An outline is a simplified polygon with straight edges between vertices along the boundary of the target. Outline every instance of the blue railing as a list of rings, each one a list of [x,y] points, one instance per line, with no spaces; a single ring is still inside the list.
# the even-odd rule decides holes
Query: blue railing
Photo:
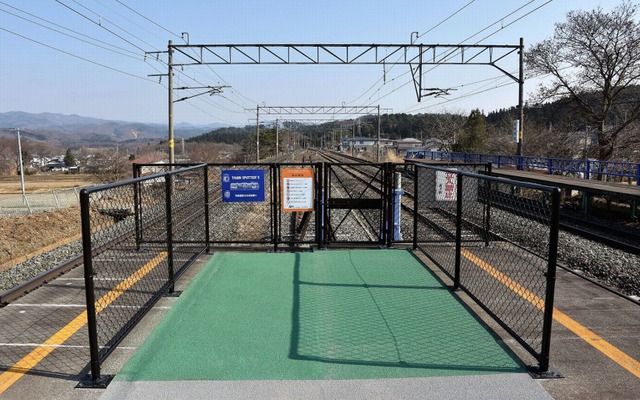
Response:
[[[423,159],[457,161],[472,163],[484,163],[491,162],[494,167],[513,167],[525,170],[544,171],[549,174],[569,175],[587,179],[596,179],[598,175],[605,176],[605,180],[634,182],[640,187],[640,163],[571,159],[525,156],[490,154],[433,151],[421,150],[407,150],[406,159]]]

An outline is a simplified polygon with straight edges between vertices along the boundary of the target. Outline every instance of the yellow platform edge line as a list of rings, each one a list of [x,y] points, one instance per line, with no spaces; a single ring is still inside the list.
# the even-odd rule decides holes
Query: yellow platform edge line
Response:
[[[40,362],[55,349],[55,345],[61,345],[79,330],[87,323],[87,312],[83,311],[71,321],[45,341],[42,345],[38,347],[25,356],[6,371],[0,375],[0,394],[4,393],[11,386]],[[95,302],[96,313],[101,312],[136,283],[154,269],[167,255],[166,251],[161,253],[148,262]]]
[[[628,371],[636,377],[640,378],[640,363],[619,349],[608,342],[597,334],[554,307],[553,312],[553,319],[572,332],[606,356]],[[497,280],[541,310],[545,309],[543,300],[477,256],[465,249],[461,249],[461,254],[475,265],[482,269]]]

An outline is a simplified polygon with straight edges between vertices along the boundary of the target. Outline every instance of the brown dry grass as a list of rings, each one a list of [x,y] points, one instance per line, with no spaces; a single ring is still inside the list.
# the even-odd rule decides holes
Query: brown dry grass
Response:
[[[25,189],[26,193],[36,193],[46,191],[66,189],[76,187],[84,187],[97,183],[95,176],[88,174],[37,174],[25,176]],[[0,178],[0,194],[21,194],[21,184],[20,177],[15,175],[8,176],[3,174]]]
[[[52,211],[42,212],[14,217],[6,217],[0,218],[0,270],[7,269],[14,264],[43,251],[49,248],[79,237],[80,231],[80,213],[79,206]]]
[[[9,268],[14,265],[42,252],[79,238],[80,232],[80,212],[79,207],[68,208],[13,217],[0,217],[0,271]],[[38,174],[25,176],[25,190],[27,194],[47,191],[89,186],[95,183],[95,177],[87,174]],[[0,195],[21,194],[21,189],[20,177],[15,175],[11,176],[0,176]]]

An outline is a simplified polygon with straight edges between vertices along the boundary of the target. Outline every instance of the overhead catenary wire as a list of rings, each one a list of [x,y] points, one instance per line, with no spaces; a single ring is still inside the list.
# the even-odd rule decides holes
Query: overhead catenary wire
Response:
[[[466,4],[432,27],[423,33],[417,36],[416,39],[418,39],[428,33],[432,31],[441,25],[449,20],[462,11],[477,0],[471,0]],[[374,87],[381,81],[385,79],[384,77],[380,77],[373,85],[362,94],[355,99],[345,104],[353,104],[358,100],[363,97]],[[393,63],[386,72],[387,73],[391,72],[391,70],[395,67],[396,63]],[[401,59],[402,55],[400,55],[396,61],[396,62]]]
[[[466,41],[478,35],[507,18],[513,15],[537,0],[529,0],[528,2],[512,11],[506,15],[484,28],[463,40],[458,44],[461,45]],[[392,93],[397,91],[409,85],[412,81],[411,80],[393,89],[387,94],[380,97],[380,91],[384,86],[384,84],[379,86],[377,90],[369,96],[369,98],[364,102],[368,105],[373,104],[381,99],[386,97]],[[522,16],[481,39],[473,44],[477,44],[486,39],[494,35],[506,27],[527,16],[554,0],[547,0],[545,3],[530,11]],[[445,55],[448,57],[453,57],[459,54],[459,51],[455,50],[449,50],[450,54]],[[406,70],[405,72],[395,77],[391,81],[407,75],[411,72]],[[365,94],[379,84],[382,79],[381,78],[369,88]],[[424,72],[425,74],[434,70],[439,65],[435,65]],[[435,57],[442,57],[446,52],[442,52]],[[471,3],[468,3],[462,8],[466,8]],[[377,93],[377,98],[373,98]],[[359,98],[363,97],[362,94]],[[459,9],[456,13],[460,11]]]
[[[161,25],[152,20],[119,0],[114,0],[132,12],[144,19],[163,30],[177,38],[181,38],[181,36],[173,32]]]
[[[460,42],[460,46],[464,42],[478,35],[495,25],[504,21],[504,19],[513,15],[527,6],[536,1],[537,0],[531,0],[489,25]],[[505,28],[526,17],[553,1],[554,0],[548,0],[539,6],[505,25],[474,43],[474,44],[478,44],[482,41],[496,34]],[[413,82],[411,80],[395,88],[385,95],[380,98],[379,92],[382,86],[366,100],[366,104],[370,105],[373,104],[406,86]],[[450,50],[449,54],[442,52],[435,57],[441,57],[446,55],[447,58],[453,57],[459,54],[459,51],[454,50]],[[440,65],[435,65],[424,72],[425,74],[432,71]],[[407,71],[393,79],[400,78],[409,74],[411,71]],[[374,100],[373,98],[377,92],[378,96]]]
[[[225,112],[242,113],[241,109],[246,109],[260,102],[258,102],[249,98],[236,88],[229,90],[225,96],[217,96],[225,101],[218,101],[207,96],[197,100],[198,102],[203,101],[203,104],[216,104],[215,108]],[[381,78],[357,98],[350,103],[361,100],[365,96],[369,95],[373,90],[373,94],[367,100],[366,104],[373,104],[377,101],[387,98],[397,92],[411,83],[411,81],[403,82],[403,77],[409,75],[408,71],[403,73],[389,79],[386,86],[380,86]],[[233,86],[228,79],[223,79],[209,64],[204,70],[205,74],[190,74],[188,70],[182,71],[174,70],[175,76],[184,75],[185,83],[192,81],[202,85],[211,84],[207,77],[212,76],[216,76],[211,80],[221,82],[229,86]],[[420,38],[432,31],[452,20],[456,15],[460,15],[464,10],[469,8],[473,4],[480,3],[475,0],[467,1],[458,9],[417,37]],[[123,7],[120,11],[124,9],[136,15],[151,24],[176,37],[182,37],[171,30],[155,22],[143,13],[137,11],[120,0],[113,0]],[[152,58],[149,58],[148,64],[153,66],[154,70],[158,71],[157,66],[161,68],[166,67],[166,63],[162,59],[167,57],[161,57],[155,60],[159,63],[156,65]],[[123,26],[121,18],[129,20],[122,12],[117,13],[119,17],[116,18],[110,17],[110,20],[104,19],[101,21],[115,22]],[[503,25],[498,31],[505,29],[535,11],[535,9],[526,14],[519,17],[515,20]],[[143,38],[136,37],[133,39],[127,35],[122,35],[125,39],[129,39],[133,43],[140,43],[148,35],[143,35]],[[553,1],[550,0],[539,6],[536,10]],[[71,0],[62,0],[63,3],[71,4]],[[85,2],[73,0],[73,3],[77,4]],[[509,15],[516,15],[517,11],[512,11]],[[388,73],[393,69],[394,65],[387,69]],[[535,0],[526,3],[521,9]],[[159,79],[152,79],[151,82],[157,82]],[[488,32],[486,28],[480,32]],[[104,1],[96,3],[103,5]],[[96,18],[91,21],[95,24]],[[110,62],[103,63],[108,66]],[[92,14],[85,13],[86,15],[91,16]],[[47,42],[47,40],[41,40],[41,42]],[[69,53],[77,53],[75,50]],[[225,103],[229,107],[223,107]],[[505,17],[498,20],[503,21]],[[72,7],[79,9],[75,5]],[[251,106],[246,106],[248,102]],[[108,24],[102,24],[110,27]],[[55,0],[59,3],[62,1]],[[93,7],[97,10],[99,8]],[[94,57],[87,57],[91,59]],[[128,68],[121,68],[125,70]]]
[[[156,72],[163,72],[155,65],[156,61],[166,72],[166,63],[160,58],[145,57],[141,46],[137,46],[135,42],[146,43],[143,39],[134,35],[132,39],[128,38],[128,32],[123,36],[113,32],[109,32],[120,40],[124,40],[128,44],[133,46],[133,50],[128,49],[67,27],[60,23],[54,22],[2,1],[0,10],[14,18],[50,31],[58,35],[64,36],[85,44],[116,55],[144,62]],[[155,84],[159,79],[145,77],[113,65],[113,56],[106,63],[79,53],[80,46],[71,50],[65,49],[58,44],[53,45],[48,35],[46,39],[36,38],[31,35],[20,32],[8,27],[3,27],[2,30],[7,33],[40,46],[46,47],[63,55],[87,62],[100,67]],[[235,102],[229,102],[230,98],[224,100],[238,109],[231,109],[212,101],[210,98],[201,99],[206,102],[207,108],[213,107],[224,112],[243,113],[244,107],[240,106]],[[78,10],[72,10],[95,25],[96,22]],[[109,20],[101,17],[102,25],[98,24],[102,30],[110,31],[104,22]],[[59,1],[55,2],[70,10],[74,8]],[[222,120],[220,117],[207,112],[212,118]],[[127,19],[121,13],[117,13],[119,18]],[[199,111],[203,112],[202,107],[195,106]]]
[[[150,18],[119,0],[114,0],[118,3],[124,7],[131,12],[137,15],[145,20],[150,23],[166,32],[175,37],[179,39],[184,39],[183,36],[176,33],[158,23],[154,21]],[[221,82],[225,85],[229,86],[233,86],[228,82],[210,66],[207,66],[208,70],[214,75],[210,75],[213,79]],[[255,104],[255,102],[244,95],[236,89],[232,93],[242,102],[247,101],[251,104]],[[201,81],[199,85],[204,85]],[[247,108],[246,105],[241,108]],[[196,52],[192,48],[191,51]]]
[[[52,27],[44,25],[19,15],[3,10],[2,11],[13,16],[56,32],[73,38],[98,47],[105,48],[110,51],[123,55],[131,56],[140,57],[139,53],[115,45],[82,33],[69,28],[54,22],[38,16],[13,6],[4,2],[0,1],[0,4],[50,25],[87,39],[86,41],[79,38],[76,38],[72,35],[52,28]],[[95,43],[100,43],[106,47],[103,47]],[[92,44],[91,41],[97,42]]]
[[[70,6],[64,3],[60,0],[53,0],[61,5],[89,21],[105,30],[120,39],[141,51],[144,53],[145,49],[137,45],[131,41],[125,38],[121,35],[106,27],[101,24],[101,21],[96,22],[96,21]],[[82,7],[87,8],[82,5],[76,2],[78,4]],[[149,47],[153,47],[150,44]],[[99,16],[101,19],[103,18]]]
[[[124,53],[89,41],[74,36],[53,28],[47,26],[20,16],[2,9],[0,11],[1,11],[36,25],[60,34],[74,39],[91,45],[129,58],[136,59],[140,59],[140,55],[133,55]]]
[[[143,77],[103,64],[69,52],[55,47],[20,34],[4,28],[0,26],[0,30],[4,31],[24,39],[59,52],[67,55],[90,63],[113,71],[142,80],[153,82],[150,78]]]

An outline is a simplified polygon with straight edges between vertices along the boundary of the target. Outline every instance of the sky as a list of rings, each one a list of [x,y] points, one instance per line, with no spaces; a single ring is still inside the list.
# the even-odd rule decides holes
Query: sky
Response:
[[[265,1],[247,0],[180,0],[0,0],[0,112],[60,113],[114,120],[166,124],[168,120],[167,44],[170,39],[173,44],[272,44],[410,44],[450,44],[517,45],[523,37],[526,50],[533,44],[553,36],[554,24],[565,21],[566,13],[572,10],[612,9],[622,0],[455,0],[442,1],[278,0]],[[408,65],[390,63],[385,65],[242,65],[190,66],[175,69],[174,87],[225,86],[220,94],[210,95],[202,89],[175,89],[173,99],[190,98],[173,104],[175,123],[239,125],[255,124],[257,106],[379,106],[390,113],[417,113],[453,112],[467,114],[475,108],[487,112],[518,105],[518,84],[493,66],[424,66],[423,87],[451,88],[447,96],[429,96],[418,102]],[[511,55],[500,61],[500,67],[517,76],[518,56]],[[276,119],[315,119],[319,116],[290,116],[262,115],[261,123]],[[539,79],[526,76],[525,99],[535,92]],[[352,116],[326,116],[344,120]]]

